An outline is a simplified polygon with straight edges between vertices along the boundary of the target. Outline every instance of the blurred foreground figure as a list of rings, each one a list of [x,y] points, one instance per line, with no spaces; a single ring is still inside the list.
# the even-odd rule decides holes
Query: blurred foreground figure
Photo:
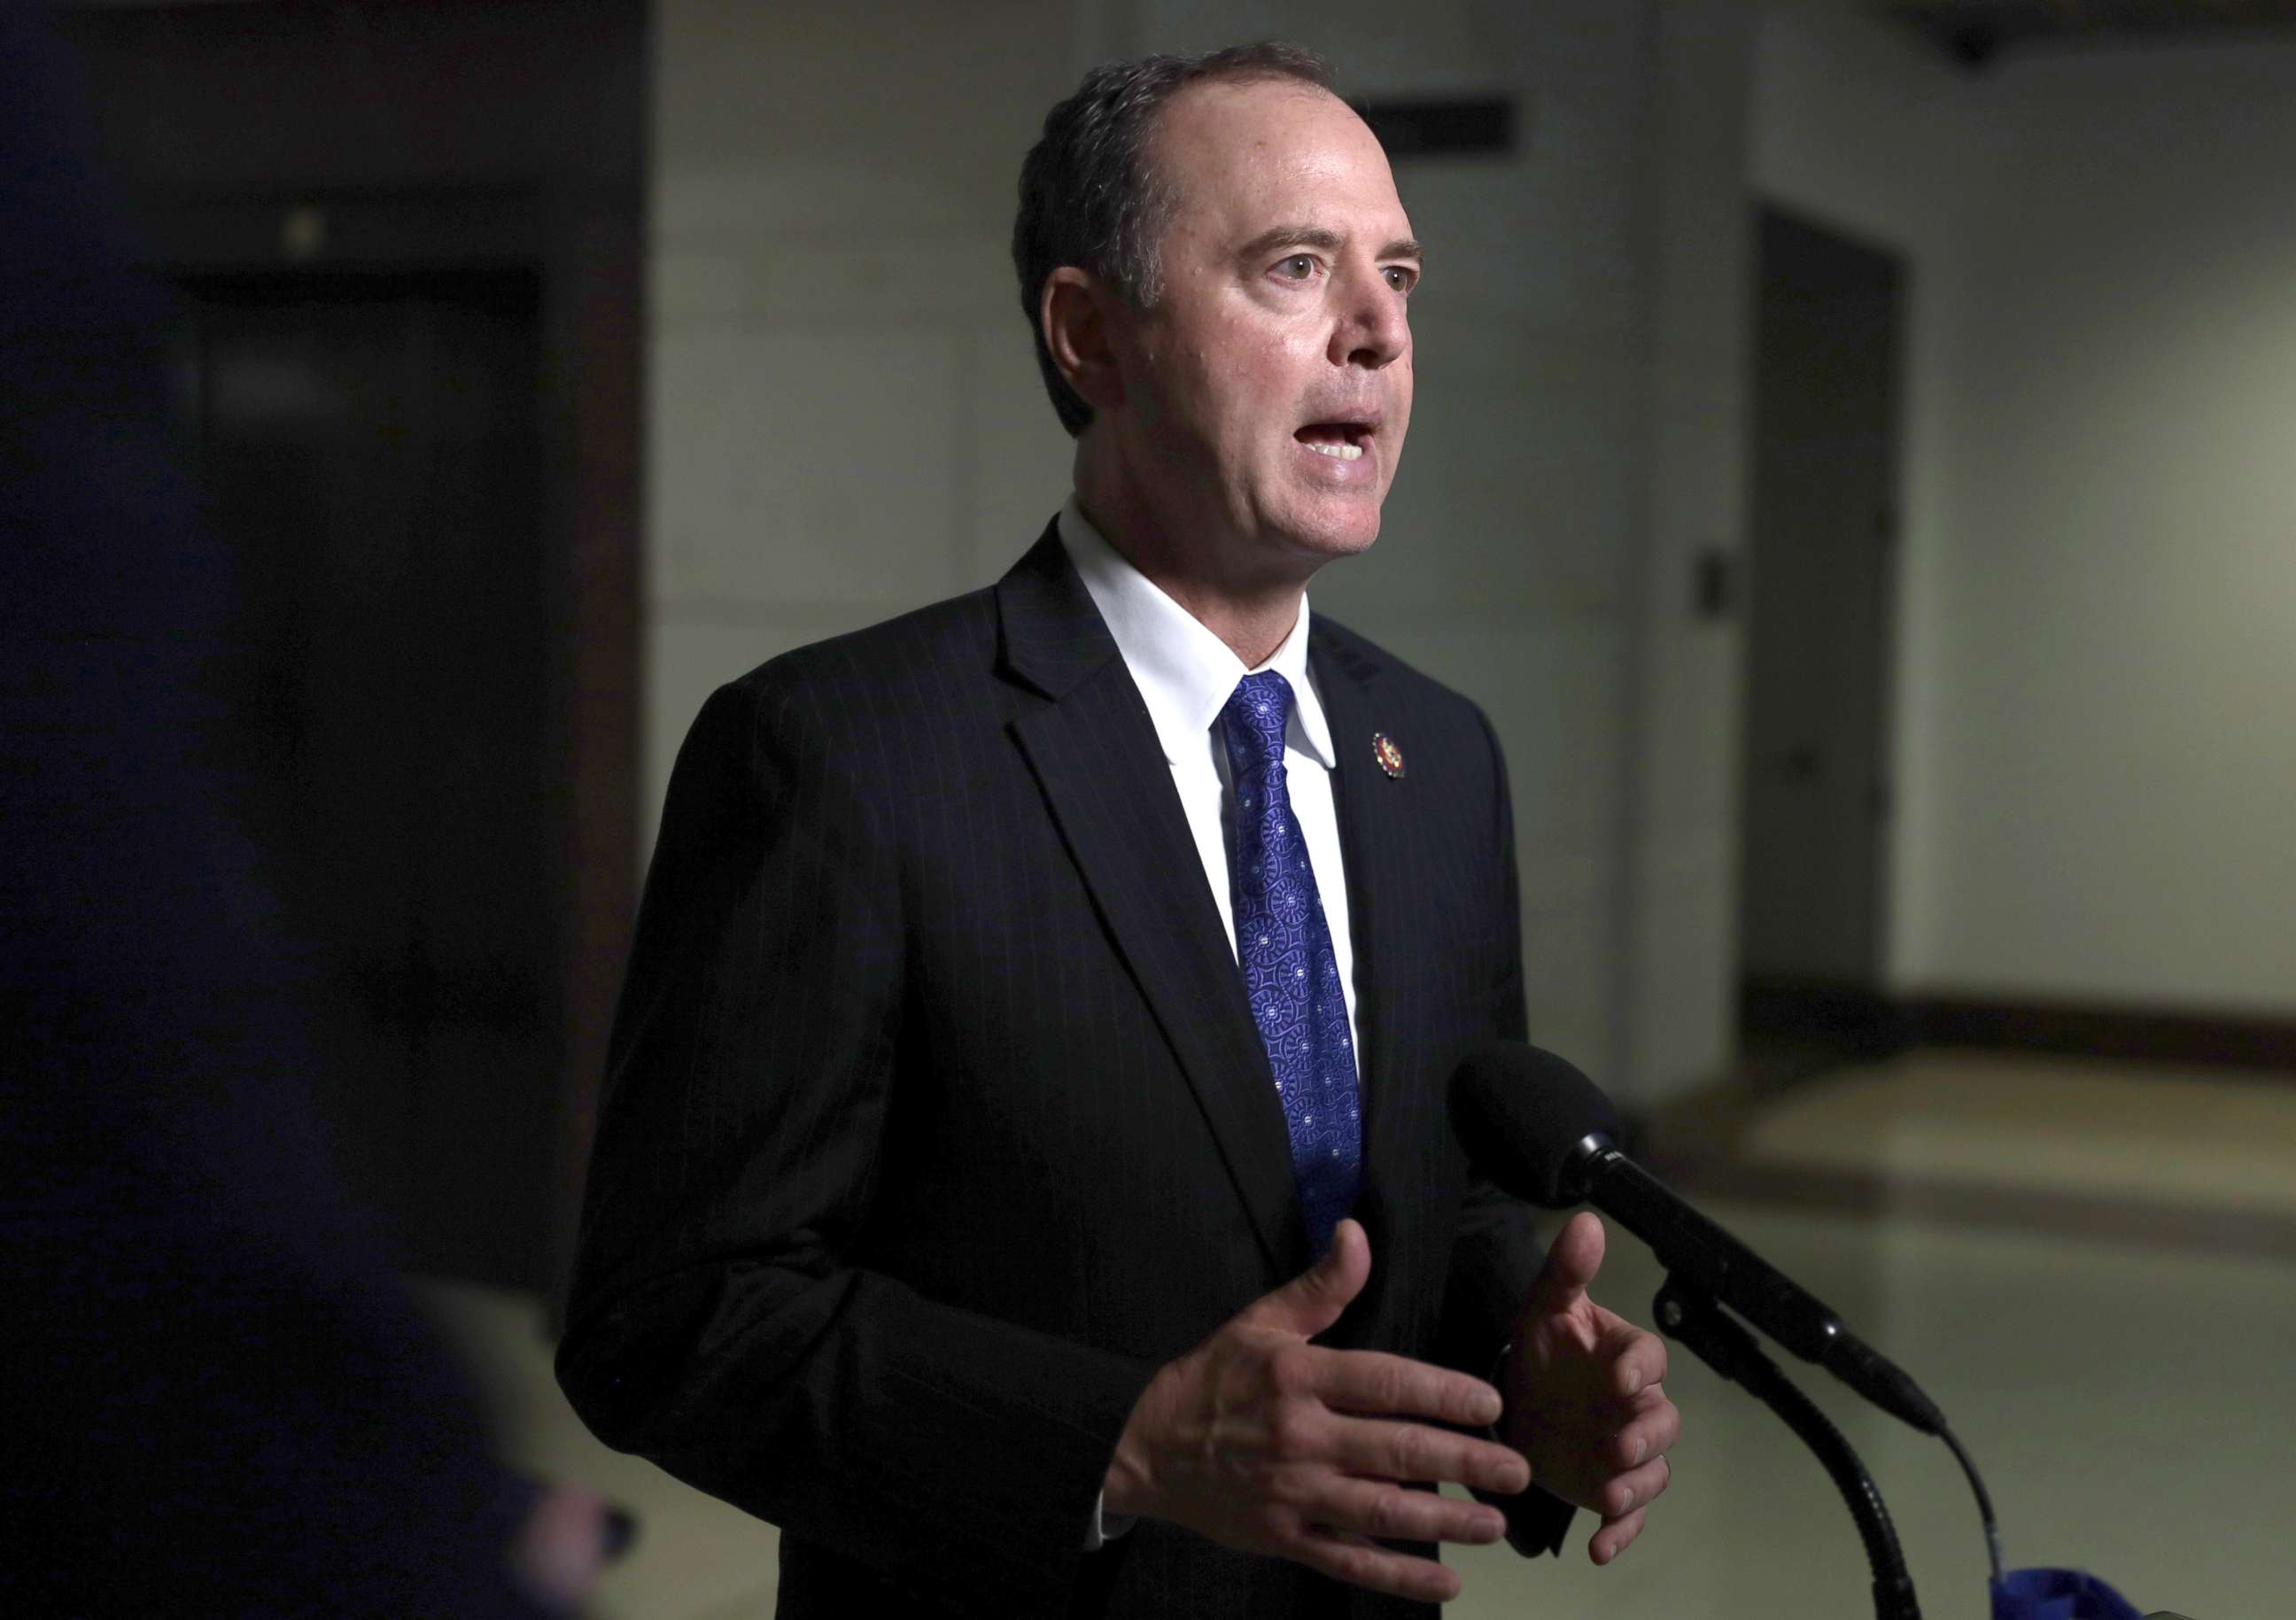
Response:
[[[0,6],[0,1611],[12,1615],[518,1616],[543,1612],[510,1570],[512,1541],[531,1501],[492,1466],[474,1403],[388,1268],[380,1239],[343,1206],[303,1086],[308,1060],[296,1024],[297,970],[282,950],[238,817],[248,783],[229,766],[232,559],[202,535],[168,449],[161,368],[164,306],[108,235],[49,45],[25,6]],[[528,1547],[533,1593],[576,1594],[595,1573],[546,1531]]]

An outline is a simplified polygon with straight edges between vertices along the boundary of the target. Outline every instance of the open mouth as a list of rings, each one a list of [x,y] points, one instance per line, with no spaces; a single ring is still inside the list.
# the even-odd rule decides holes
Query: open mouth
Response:
[[[1295,438],[1317,453],[1341,461],[1355,461],[1362,456],[1374,431],[1372,425],[1364,421],[1335,421],[1308,424],[1296,430]]]

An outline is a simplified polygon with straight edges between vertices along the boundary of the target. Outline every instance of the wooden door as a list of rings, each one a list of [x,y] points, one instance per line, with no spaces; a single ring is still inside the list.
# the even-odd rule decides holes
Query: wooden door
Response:
[[[564,1037],[557,897],[565,888],[549,738],[551,605],[535,401],[539,303],[533,276],[499,273],[209,277],[187,281],[176,393],[205,495],[208,524],[239,560],[259,827],[283,928],[308,970],[300,999],[313,1010],[317,1097],[352,1193],[382,1212],[413,1268],[501,1284],[531,1284],[544,1264]]]
[[[1891,643],[1899,335],[1904,270],[1896,258],[1805,221],[1765,209],[1759,217],[1749,663],[1742,904],[1742,960],[1748,982],[1774,1013],[1805,995],[1822,1014],[1879,996],[1882,980],[1885,839],[1890,808],[1885,709]]]

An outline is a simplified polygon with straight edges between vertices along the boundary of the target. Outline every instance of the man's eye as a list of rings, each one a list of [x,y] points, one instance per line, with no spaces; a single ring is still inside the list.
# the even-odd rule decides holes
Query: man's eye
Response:
[[[1302,254],[1291,257],[1281,262],[1280,271],[1287,279],[1300,280],[1309,279],[1314,273],[1315,262],[1311,256]]]
[[[1398,291],[1408,293],[1415,282],[1416,274],[1406,266],[1388,266],[1383,273],[1390,287]]]

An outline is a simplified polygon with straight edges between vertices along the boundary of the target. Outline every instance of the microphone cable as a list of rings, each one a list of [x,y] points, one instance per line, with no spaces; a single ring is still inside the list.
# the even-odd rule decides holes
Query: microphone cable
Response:
[[[2001,1542],[1992,1501],[1970,1454],[1949,1428],[1943,1428],[1939,1431],[1964,1473],[1976,1499],[1987,1542],[1992,1580],[1997,1588],[2003,1577]]]

